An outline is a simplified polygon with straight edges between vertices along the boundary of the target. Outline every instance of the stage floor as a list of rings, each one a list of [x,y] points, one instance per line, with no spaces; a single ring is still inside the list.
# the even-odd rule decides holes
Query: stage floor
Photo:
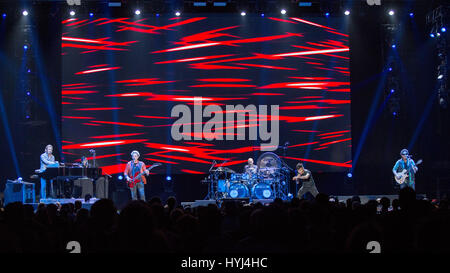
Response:
[[[48,204],[52,204],[61,203],[59,204],[73,203],[73,205],[76,201],[80,201],[82,204],[82,208],[84,208],[90,210],[91,206],[97,201],[101,199],[96,198],[92,198],[87,201],[84,200],[86,199],[78,198],[47,198],[45,199],[41,199],[40,198],[39,203],[27,203],[33,205],[34,209],[36,210],[40,202],[41,203]]]

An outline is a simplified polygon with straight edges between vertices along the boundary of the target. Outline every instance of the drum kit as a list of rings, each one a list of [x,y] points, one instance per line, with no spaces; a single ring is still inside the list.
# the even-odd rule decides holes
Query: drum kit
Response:
[[[289,173],[292,169],[287,166],[275,153],[269,152],[265,152],[258,158],[256,166],[253,170],[242,173],[238,173],[229,168],[225,167],[210,168],[210,175],[201,182],[209,183],[208,194],[205,199],[213,199],[217,200],[224,199],[244,198],[255,199],[269,199],[280,198],[286,201],[289,191],[289,182],[288,184]]]

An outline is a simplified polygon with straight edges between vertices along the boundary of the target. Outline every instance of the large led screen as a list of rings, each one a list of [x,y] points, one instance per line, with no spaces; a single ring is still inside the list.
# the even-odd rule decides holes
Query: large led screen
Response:
[[[84,155],[91,159],[90,149],[96,150],[96,163],[110,174],[122,172],[132,150],[139,150],[141,160],[148,164],[156,162],[163,163],[163,167],[153,169],[154,173],[207,173],[213,161],[240,172],[249,157],[256,159],[266,152],[275,153],[293,168],[297,162],[303,162],[309,170],[326,172],[345,171],[351,167],[351,151],[349,37],[342,18],[310,18],[223,14],[196,15],[176,17],[152,15],[128,18],[108,18],[104,17],[70,18],[63,20],[62,51],[63,68],[62,105],[62,129],[64,162],[76,162]]]

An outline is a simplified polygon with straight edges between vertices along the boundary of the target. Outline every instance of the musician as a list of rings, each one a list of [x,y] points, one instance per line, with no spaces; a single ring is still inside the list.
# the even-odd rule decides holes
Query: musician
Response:
[[[81,165],[83,168],[87,168],[91,166],[90,165],[88,161],[87,157],[83,156],[81,158]]]
[[[406,179],[404,183],[400,184],[400,188],[403,189],[401,188],[409,187],[415,190],[415,174],[418,170],[418,168],[415,163],[413,159],[411,159],[409,155],[409,151],[406,149],[402,149],[400,153],[401,157],[395,164],[392,170],[393,174],[398,178],[400,178],[400,175],[402,171],[406,169],[408,177]]]
[[[297,194],[297,197],[300,198],[309,191],[315,198],[319,192],[318,191],[315,185],[315,183],[312,174],[309,170],[305,169],[302,163],[297,163],[296,167],[298,174],[294,176],[292,180],[295,180],[298,185],[300,181],[302,181],[302,185]]]
[[[258,166],[254,165],[254,162],[252,158],[248,158],[248,164],[244,166],[244,171],[251,179],[252,175],[253,175],[257,173],[257,167]]]
[[[40,159],[40,171],[41,173],[45,171],[49,164],[50,165],[58,164],[58,161],[56,161],[54,155],[52,154],[53,150],[53,146],[49,144],[45,147],[45,150],[43,154],[41,154]],[[45,179],[41,177],[41,187],[40,198],[45,200],[46,196],[46,186],[47,182],[46,179]],[[54,184],[50,183],[51,189],[51,193],[53,193],[53,185]]]
[[[146,168],[144,162],[138,160],[140,156],[139,151],[133,150],[131,153],[132,160],[127,163],[124,173],[124,175],[127,181],[130,182],[132,181],[132,178],[139,174],[149,175],[149,171]],[[139,191],[139,199],[145,201],[145,195],[144,186],[146,183],[146,179],[144,175],[139,176],[139,182],[132,187],[130,187],[131,194],[133,201],[138,199],[137,195],[137,191]]]

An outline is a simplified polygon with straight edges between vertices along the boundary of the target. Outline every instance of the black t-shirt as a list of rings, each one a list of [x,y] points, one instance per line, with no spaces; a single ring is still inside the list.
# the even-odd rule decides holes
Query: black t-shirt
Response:
[[[311,184],[315,182],[314,181],[312,174],[309,170],[305,169],[304,168],[304,173],[300,175],[302,176],[306,176],[305,175],[309,174],[309,178],[305,179],[300,179],[302,178],[298,179],[303,183],[307,183]]]

